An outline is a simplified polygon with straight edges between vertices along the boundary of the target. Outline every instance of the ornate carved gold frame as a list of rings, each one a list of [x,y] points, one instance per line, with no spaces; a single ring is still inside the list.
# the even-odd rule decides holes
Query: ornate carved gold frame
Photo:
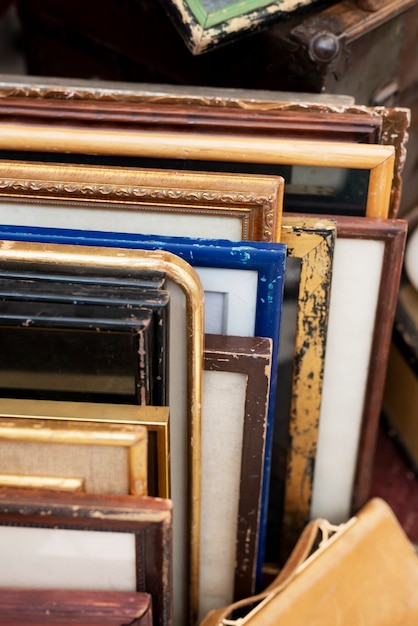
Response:
[[[131,168],[90,166],[0,161],[0,197],[13,202],[36,202],[39,211],[39,200],[57,205],[59,200],[76,209],[89,208],[96,211],[97,215],[90,230],[105,230],[99,218],[99,209],[103,215],[115,208],[129,212],[129,218],[123,222],[120,215],[111,230],[126,230],[133,219],[141,220],[141,233],[155,234],[146,224],[147,215],[161,214],[159,218],[159,230],[163,225],[162,219],[169,220],[171,216],[187,216],[188,221],[207,218],[213,224],[216,219],[217,230],[213,232],[213,238],[222,238],[232,219],[238,239],[269,241],[279,241],[284,183],[282,177],[215,173],[185,172]],[[208,228],[198,226],[199,232],[191,232],[189,236],[202,236],[202,231]],[[162,233],[160,229],[157,234],[183,235],[183,231]],[[30,224],[42,225],[36,216]],[[16,219],[16,215],[10,215],[10,219]],[[87,229],[86,224],[83,219],[83,228]]]

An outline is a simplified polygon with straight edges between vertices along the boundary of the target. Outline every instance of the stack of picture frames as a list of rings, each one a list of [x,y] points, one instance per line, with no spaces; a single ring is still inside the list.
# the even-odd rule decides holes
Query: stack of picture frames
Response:
[[[62,609],[84,605],[86,592],[110,595],[116,610],[138,606],[138,624],[197,624],[210,611],[252,594],[281,566],[310,517],[325,517],[336,523],[347,519],[367,501],[407,224],[397,218],[409,120],[409,110],[361,106],[337,97],[321,101],[298,97],[185,88],[75,84],[37,82],[0,82],[0,485],[0,540],[6,563],[0,587],[16,589],[9,606],[25,603],[25,594],[36,594],[36,610],[62,596]],[[52,573],[41,578],[39,568]]]

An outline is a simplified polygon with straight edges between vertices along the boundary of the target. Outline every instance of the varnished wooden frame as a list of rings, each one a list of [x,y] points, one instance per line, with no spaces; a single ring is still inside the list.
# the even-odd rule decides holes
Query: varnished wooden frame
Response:
[[[80,154],[95,154],[103,156],[143,157],[163,159],[184,159],[202,161],[253,163],[259,164],[339,167],[369,170],[369,183],[366,205],[366,216],[384,219],[388,215],[394,166],[395,148],[389,145],[356,144],[345,142],[290,140],[267,137],[215,134],[150,131],[134,131],[98,129],[78,129],[62,126],[27,124],[14,124],[8,122],[1,124],[0,149],[6,150],[47,152],[51,153],[64,152]],[[9,173],[9,178],[1,177],[0,184],[9,196],[20,183],[12,180]],[[15,169],[16,175],[28,179],[29,173],[24,176],[24,170]],[[101,179],[98,171],[95,190],[100,192]],[[69,187],[61,190],[68,195]],[[43,185],[43,192],[47,190],[47,185]],[[30,189],[26,184],[26,190],[30,193]],[[51,175],[54,170],[49,166]],[[196,178],[202,174],[195,173]]]
[[[127,452],[128,493],[140,496],[147,496],[147,433],[144,426],[123,424],[119,425],[111,423],[94,424],[87,422],[79,422],[72,420],[60,420],[52,418],[48,420],[39,419],[33,415],[27,418],[11,416],[9,410],[14,404],[14,400],[0,399],[0,442],[23,444],[49,444],[44,447],[46,456],[51,444],[65,444],[73,446],[100,446],[125,448]],[[103,485],[97,493],[119,493],[114,491],[108,491],[109,487]],[[19,472],[8,467],[3,470],[19,476]],[[74,477],[74,472],[68,467],[69,478]],[[26,453],[30,454],[31,447],[29,445]]]
[[[135,535],[137,591],[150,593],[152,597],[154,621],[156,626],[172,626],[172,506],[170,501],[157,498],[133,496],[108,496],[79,493],[64,493],[55,491],[0,488],[0,526],[13,526],[79,530],[84,532],[93,531],[128,533]]]
[[[35,216],[41,200],[48,206],[61,204],[79,210],[88,209],[92,212],[90,228],[86,222],[86,216],[82,217],[84,229],[148,233],[152,234],[164,224],[163,216],[167,220],[174,217],[178,223],[182,217],[183,228],[178,226],[178,232],[172,232],[174,221],[170,222],[170,230],[164,234],[184,236],[184,220],[208,219],[216,230],[206,235],[215,238],[225,237],[228,220],[238,221],[239,226],[235,225],[236,239],[244,239],[266,241],[279,241],[284,183],[283,178],[276,176],[235,175],[218,173],[180,172],[104,166],[72,165],[0,161],[0,202],[7,200],[14,203],[31,202]],[[110,211],[128,211],[129,219],[122,221],[121,215],[108,227],[102,222]],[[146,225],[147,215],[158,214],[158,222],[154,227]],[[60,227],[60,224],[41,224],[38,217],[34,217],[31,224]],[[65,226],[65,220],[61,227],[79,228],[80,222]],[[201,236],[196,227],[189,236]],[[7,216],[3,210],[2,223],[7,223]]]
[[[267,424],[271,361],[272,357],[272,342],[270,338],[226,336],[205,334],[204,371],[212,371],[220,374],[229,372],[241,374],[246,377],[245,392],[245,401],[243,405],[243,442],[240,463],[240,490],[239,494],[235,562],[224,564],[225,568],[235,569],[233,595],[226,603],[251,595],[255,590],[259,529],[261,514],[262,485],[264,469],[265,439]],[[217,577],[216,571],[211,570],[213,582]],[[227,442],[223,438],[221,446],[227,446]],[[202,414],[210,421],[210,416],[205,414],[205,409]],[[208,606],[207,610],[220,607]],[[201,562],[201,569],[205,568],[205,563]],[[217,541],[214,536],[210,544]],[[213,560],[207,566],[213,566]],[[206,471],[203,463],[202,470]]]
[[[26,264],[35,263],[51,271],[51,265],[56,267],[74,265],[90,268],[110,268],[138,270],[146,269],[164,272],[183,292],[186,300],[187,342],[187,376],[186,425],[188,445],[187,499],[189,513],[187,534],[189,551],[188,556],[188,573],[185,578],[188,592],[187,601],[190,621],[192,622],[197,611],[198,593],[200,509],[201,402],[203,362],[203,338],[204,334],[203,313],[204,292],[200,281],[196,273],[190,265],[175,255],[164,251],[147,251],[111,248],[102,248],[78,246],[51,245],[5,241],[0,241],[0,265],[4,267],[7,263]],[[171,406],[172,423],[176,406]]]
[[[169,116],[171,121],[168,127],[161,117],[160,106],[179,107],[186,115],[186,122],[179,130],[204,130],[210,133],[217,132],[226,126],[234,132],[262,133],[264,129],[271,137],[276,136],[279,129],[274,115],[298,115],[306,118],[301,127],[314,139],[334,140],[369,141],[356,135],[349,137],[341,133],[341,118],[362,118],[366,121],[375,118],[381,126],[381,135],[377,143],[395,146],[395,162],[389,213],[390,218],[396,217],[399,208],[402,186],[402,173],[406,156],[407,132],[410,122],[410,109],[403,107],[392,107],[355,105],[353,99],[347,96],[324,94],[278,92],[255,90],[149,84],[120,83],[82,80],[71,81],[54,78],[37,77],[30,84],[24,76],[4,76],[0,84],[1,109],[5,111],[5,117],[18,122],[33,123],[42,118],[54,124],[60,119],[70,117],[74,123],[75,108],[83,118],[93,125],[94,117],[93,111],[99,109],[102,116],[102,123],[115,127],[116,121],[114,115],[119,116],[118,125],[122,122],[120,107],[134,107],[134,112],[139,113],[136,106],[155,107],[161,130],[173,130],[173,112]],[[318,134],[308,120],[312,115],[323,129]],[[286,137],[298,137],[291,133],[287,128]],[[350,135],[354,131],[350,124],[346,130]],[[235,114],[242,112],[241,123]],[[364,129],[372,142],[369,129]],[[207,122],[202,127],[202,117]]]
[[[186,45],[193,54],[198,55],[267,25],[282,14],[286,15],[302,6],[312,4],[316,0],[231,0],[224,6],[211,11],[206,9],[204,3],[200,0],[162,0],[163,5],[173,20]]]
[[[352,500],[349,496],[344,511],[329,513],[339,519],[347,518],[364,504],[369,496],[373,459],[379,420],[383,399],[384,383],[400,278],[406,236],[407,224],[403,219],[375,220],[337,216],[335,220],[337,224],[336,252],[339,239],[364,242],[380,242],[383,246],[381,267],[378,280],[376,301],[367,303],[359,302],[359,305],[375,311],[371,330],[370,347],[367,372],[365,374],[363,391],[358,389],[355,395],[362,397],[361,407],[356,416],[352,410],[349,423],[357,423],[358,435],[358,444],[353,456],[354,470],[349,482],[352,486]],[[337,398],[328,382],[327,367],[330,372],[334,371],[332,363],[328,361],[324,373],[323,400],[327,399],[327,424],[338,426],[338,418],[343,408],[341,402],[347,403],[347,399],[339,394]],[[314,492],[323,493],[323,488],[328,493],[333,489],[341,490],[341,484],[334,483],[334,474],[322,467],[321,476],[327,475],[327,485],[317,482],[317,478],[314,474]],[[344,335],[344,328],[336,327],[332,337],[333,344],[337,335],[341,337],[339,345],[339,359],[353,369],[358,368],[358,364],[346,358],[344,351],[344,343],[350,339]],[[334,450],[347,450],[347,438],[336,433],[332,435]],[[331,295],[330,322],[336,323],[337,319]],[[320,419],[320,428],[324,421],[324,402]],[[318,443],[318,454],[322,444],[320,431]],[[344,285],[338,285],[339,289],[344,289]],[[310,514],[316,515],[319,507],[314,512]],[[317,468],[320,462],[317,455]]]
[[[116,426],[144,426],[148,432],[155,432],[157,441],[158,481],[158,496],[164,498],[170,498],[170,457],[169,434],[169,407],[144,406],[116,404],[38,400],[22,400],[1,398],[0,403],[0,416],[6,415],[12,418],[23,418],[28,419],[70,421],[74,424],[86,422],[100,424],[112,424]],[[44,488],[52,488],[85,490],[80,485],[69,482],[67,487],[68,478],[56,479],[54,483],[47,481],[46,477],[42,477]],[[2,478],[0,475],[0,485],[13,486],[2,483]],[[30,486],[36,487],[36,481],[32,481]]]
[[[136,592],[131,593],[126,592],[28,589],[0,588],[0,610],[2,617],[2,626],[27,626],[27,624],[41,624],[45,626],[51,626],[57,622],[62,626],[85,626],[99,623],[103,626],[122,626],[128,622],[132,626],[152,626],[152,611],[151,598],[149,594]]]
[[[343,141],[379,144],[382,138],[383,112],[377,113],[374,108],[353,107],[353,112],[327,111],[327,107],[299,106],[295,103],[276,108],[254,108],[249,103],[241,108],[233,105],[218,107],[184,102],[172,103],[148,100],[136,102],[97,99],[72,99],[10,96],[2,97],[0,87],[0,124],[11,120],[25,124],[46,123],[79,127],[124,129],[129,130],[146,130],[153,127],[168,131],[224,133],[227,126],[229,134],[248,133],[263,136],[300,139]]]

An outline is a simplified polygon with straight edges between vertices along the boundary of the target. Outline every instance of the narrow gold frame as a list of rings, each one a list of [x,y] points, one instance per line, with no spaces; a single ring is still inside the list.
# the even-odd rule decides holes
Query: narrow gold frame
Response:
[[[57,153],[62,152],[113,156],[203,160],[281,165],[340,167],[370,170],[366,208],[367,217],[386,218],[388,214],[394,168],[395,150],[393,146],[324,141],[296,140],[285,140],[276,138],[193,133],[141,131],[125,131],[85,128],[81,129],[47,125],[1,123],[0,149]]]
[[[162,271],[182,289],[186,299],[187,335],[187,416],[189,435],[188,469],[189,533],[189,552],[188,593],[189,619],[191,623],[195,620],[198,609],[199,545],[200,539],[200,476],[201,454],[201,421],[204,325],[203,314],[204,293],[199,277],[193,268],[180,257],[165,251],[148,251],[127,249],[30,243],[4,240],[0,242],[0,264],[10,263],[36,263],[57,266],[73,265],[103,269],[110,268]]]
[[[145,427],[139,426],[107,424],[97,425],[86,422],[51,420],[17,418],[10,417],[0,401],[0,442],[9,441],[31,443],[60,444],[69,444],[91,446],[110,446],[127,448],[128,457],[128,475],[129,493],[133,495],[147,495],[147,432]]]
[[[330,292],[331,286],[332,264],[336,233],[336,223],[332,220],[312,217],[283,215],[281,241],[287,245],[287,256],[301,260],[301,270],[297,303],[297,315],[295,349],[293,363],[289,431],[291,444],[288,450],[287,458],[282,535],[284,543],[288,541],[288,535],[300,532],[309,517],[313,478],[313,465],[316,449],[320,413]]]
[[[99,403],[50,401],[42,400],[9,399],[0,399],[0,414],[15,418],[50,420],[112,424],[121,425],[138,425],[146,427],[148,432],[155,432],[157,439],[158,473],[159,478],[158,491],[159,497],[170,498],[169,425],[169,407],[162,407]],[[57,485],[67,479],[57,477],[56,481]],[[0,474],[0,484],[6,484],[2,479]]]
[[[26,488],[35,489],[41,489],[56,490],[70,492],[85,492],[85,481],[81,478],[58,477],[46,476],[28,476],[18,475],[0,474],[0,487]]]

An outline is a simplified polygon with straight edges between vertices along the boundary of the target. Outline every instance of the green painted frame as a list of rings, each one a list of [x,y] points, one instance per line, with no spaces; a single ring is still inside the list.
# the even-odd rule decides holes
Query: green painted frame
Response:
[[[210,8],[205,5],[205,0],[160,0],[192,54],[197,55],[258,29],[284,14],[289,13],[305,5],[312,4],[316,0],[224,0],[219,7]],[[215,0],[214,4],[219,4],[219,0]]]

